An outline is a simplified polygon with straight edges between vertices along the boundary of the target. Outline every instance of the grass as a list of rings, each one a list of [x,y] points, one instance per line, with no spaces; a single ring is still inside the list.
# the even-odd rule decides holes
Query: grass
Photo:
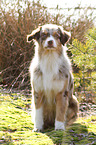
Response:
[[[31,102],[31,98],[29,97],[27,97],[27,98],[19,94],[2,95],[1,93],[0,98],[0,144],[7,145],[19,145],[23,144],[28,145],[61,145],[59,144],[66,145],[96,145],[96,116],[92,116],[83,118],[78,118],[78,120],[71,126],[67,128],[66,127],[66,131],[55,131],[53,128],[51,129],[44,130],[44,133],[42,133],[32,132],[33,128],[33,125],[31,121],[31,116],[28,110],[30,109]]]

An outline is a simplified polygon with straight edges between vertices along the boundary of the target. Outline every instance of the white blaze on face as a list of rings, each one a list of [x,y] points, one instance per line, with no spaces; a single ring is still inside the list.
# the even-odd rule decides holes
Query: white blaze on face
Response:
[[[49,47],[50,49],[48,42],[51,41],[52,41],[52,44],[53,48],[57,47],[56,41],[52,35],[49,36],[51,37],[48,37],[44,42],[44,46],[43,44],[44,48],[48,48]]]

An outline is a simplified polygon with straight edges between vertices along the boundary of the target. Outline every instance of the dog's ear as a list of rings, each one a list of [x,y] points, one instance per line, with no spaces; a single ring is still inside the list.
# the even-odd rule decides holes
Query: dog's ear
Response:
[[[58,28],[60,32],[60,40],[62,44],[63,45],[69,41],[71,37],[71,33],[64,30],[63,29],[60,25],[59,28]]]
[[[40,37],[40,33],[41,27],[38,27],[35,31],[34,29],[30,35],[27,35],[27,42],[33,41],[31,40],[34,39],[38,41]]]

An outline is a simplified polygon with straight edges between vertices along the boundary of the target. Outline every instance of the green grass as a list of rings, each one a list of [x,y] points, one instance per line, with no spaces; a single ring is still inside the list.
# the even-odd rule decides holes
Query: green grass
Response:
[[[32,132],[33,128],[33,125],[31,121],[31,116],[28,112],[28,109],[30,109],[31,101],[30,97],[26,98],[20,94],[2,95],[1,93],[0,98],[0,144],[7,145],[19,145],[23,144],[28,145],[54,145],[54,144],[58,145],[62,144],[63,145],[69,145],[73,144],[78,145],[85,145],[89,144],[96,145],[96,116],[94,116],[83,118],[78,118],[78,120],[71,126],[67,128],[65,132],[63,131],[55,131],[53,128],[51,129],[44,130],[44,133],[42,133]]]

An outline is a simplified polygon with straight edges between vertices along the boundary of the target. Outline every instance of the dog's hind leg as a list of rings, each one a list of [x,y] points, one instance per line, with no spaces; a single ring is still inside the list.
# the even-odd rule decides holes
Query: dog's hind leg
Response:
[[[67,114],[66,124],[67,126],[70,125],[77,119],[79,110],[79,104],[76,97],[73,95],[71,99],[69,100],[69,104]]]

